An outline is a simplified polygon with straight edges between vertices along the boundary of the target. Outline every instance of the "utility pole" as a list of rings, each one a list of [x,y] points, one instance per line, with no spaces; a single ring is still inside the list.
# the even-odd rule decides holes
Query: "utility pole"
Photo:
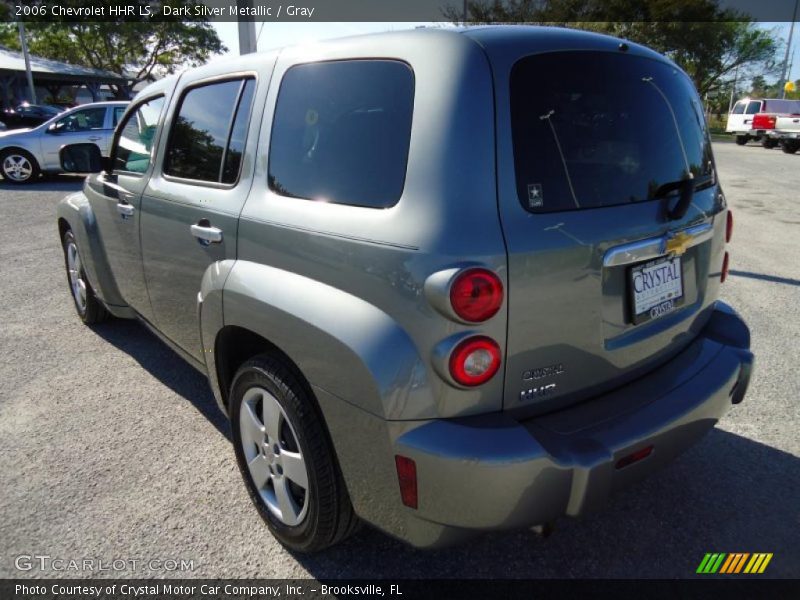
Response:
[[[790,53],[795,22],[797,18],[798,6],[800,4],[800,0],[795,0],[789,35],[781,73],[780,84],[783,89],[782,94],[782,98],[786,98],[786,89],[785,91],[786,78],[791,73],[787,73],[787,69]]]
[[[257,52],[257,39],[254,19],[250,16],[242,17],[240,13],[238,17],[239,51],[240,55]],[[252,12],[253,6],[253,0],[236,0],[236,4],[240,11],[244,8]]]
[[[733,106],[735,93],[738,79],[739,66],[737,65],[735,72],[734,80],[731,91],[728,112],[729,115]]]
[[[26,73],[29,90],[31,104],[36,104],[37,102],[35,90],[30,63],[30,58],[28,50],[25,30],[23,22],[19,21],[18,25],[20,41],[23,52],[26,69]]]

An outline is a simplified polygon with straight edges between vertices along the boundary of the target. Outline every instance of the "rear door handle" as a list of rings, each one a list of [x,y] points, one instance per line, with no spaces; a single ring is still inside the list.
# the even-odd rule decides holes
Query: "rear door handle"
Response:
[[[220,243],[223,238],[223,233],[221,229],[210,225],[207,219],[203,219],[196,224],[191,225],[190,228],[192,235],[198,239],[199,243],[206,246],[213,243]]]
[[[101,139],[101,137],[97,136],[91,136],[87,138],[89,139],[87,140],[92,141],[97,141]]]
[[[126,203],[120,202],[116,205],[118,213],[122,216],[123,219],[127,219],[129,217],[133,216],[135,209],[133,205]]]

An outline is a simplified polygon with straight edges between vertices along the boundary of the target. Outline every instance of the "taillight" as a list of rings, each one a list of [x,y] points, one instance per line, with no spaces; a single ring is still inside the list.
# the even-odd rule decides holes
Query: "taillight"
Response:
[[[725,236],[726,240],[726,243],[729,243],[732,237],[733,227],[733,222],[732,211],[729,209],[727,213],[726,228],[726,232]]]
[[[474,336],[464,340],[455,347],[450,356],[449,363],[450,374],[457,383],[466,386],[476,386],[484,383],[492,378],[498,370],[501,362],[501,353],[499,345],[491,338],[484,336]]]
[[[763,114],[757,114],[753,117],[752,126],[753,129],[774,129],[776,122],[776,116]]]
[[[727,250],[724,255],[720,278],[720,283],[724,283],[727,277],[729,269],[729,255]]]
[[[487,320],[496,314],[502,305],[504,292],[502,282],[498,276],[490,270],[479,268],[472,268],[466,270],[458,275],[451,285],[450,290],[450,300],[453,310],[460,318],[470,322],[479,322]]]
[[[416,473],[416,466],[413,459],[396,454],[395,459],[399,485],[403,504],[416,510],[418,506],[417,480]]]

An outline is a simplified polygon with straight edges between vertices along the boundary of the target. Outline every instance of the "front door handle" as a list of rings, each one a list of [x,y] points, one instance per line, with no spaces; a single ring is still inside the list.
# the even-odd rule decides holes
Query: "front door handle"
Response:
[[[218,243],[222,242],[223,236],[222,230],[211,225],[207,219],[201,219],[198,223],[190,226],[191,234],[198,239],[199,243],[206,246],[213,243]]]
[[[129,217],[133,216],[135,209],[133,205],[126,203],[117,203],[116,207],[118,212],[122,217],[123,219],[127,219]]]
[[[101,137],[97,136],[91,136],[87,138],[89,139],[87,140],[92,141],[97,141],[101,139]]]

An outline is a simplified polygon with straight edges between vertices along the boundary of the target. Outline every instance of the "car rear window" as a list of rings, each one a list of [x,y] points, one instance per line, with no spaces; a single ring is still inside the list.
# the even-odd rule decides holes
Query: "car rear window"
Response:
[[[651,200],[673,184],[691,175],[702,185],[712,182],[712,156],[701,103],[689,79],[678,69],[660,61],[623,54],[576,52],[535,55],[521,59],[513,67],[510,81],[512,134],[517,191],[523,207],[533,212],[548,212],[594,208]]]
[[[269,157],[269,188],[282,196],[373,208],[384,208],[394,205],[402,194],[407,166],[414,97],[414,75],[407,63],[391,60],[346,60],[298,65],[288,69],[282,80],[274,116]]]

